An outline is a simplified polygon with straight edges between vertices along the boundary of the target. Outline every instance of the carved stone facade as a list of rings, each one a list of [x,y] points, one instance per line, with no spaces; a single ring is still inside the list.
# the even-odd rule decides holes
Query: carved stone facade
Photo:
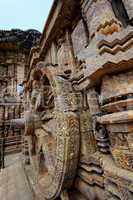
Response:
[[[21,138],[21,134],[22,130],[21,131],[20,127],[15,126],[11,126],[11,120],[21,118],[24,110],[21,97],[18,96],[17,89],[18,85],[23,83],[24,79],[25,80],[28,69],[27,60],[28,62],[28,57],[31,47],[36,44],[37,40],[41,37],[39,32],[34,30],[23,31],[16,29],[14,29],[10,31],[0,31],[0,145],[1,143],[1,138],[4,138],[5,142],[5,153],[10,153],[15,151],[18,150],[20,151]]]
[[[29,58],[29,64],[30,68],[25,86],[25,155],[25,170],[33,188],[39,199],[45,199],[52,200],[56,199],[69,200],[133,200],[133,92],[132,82],[133,72],[133,23],[132,18],[133,14],[133,5],[132,0],[69,0],[65,1],[55,0],[50,13],[38,47],[31,50]]]

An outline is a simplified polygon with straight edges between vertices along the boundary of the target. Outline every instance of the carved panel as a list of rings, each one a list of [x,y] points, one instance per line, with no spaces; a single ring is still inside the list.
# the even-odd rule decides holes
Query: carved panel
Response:
[[[81,137],[81,141],[80,158],[80,162],[84,162],[89,160],[88,152],[89,152],[89,156],[90,155],[97,151],[96,145],[96,141],[94,136],[92,124],[92,120],[89,110],[85,110],[87,111],[82,111],[80,114],[80,127]]]
[[[103,163],[104,175],[105,177],[104,182],[106,193],[107,199],[112,200],[110,199],[118,200],[116,199],[125,200],[132,200],[133,196],[132,183],[133,185],[132,178],[132,174],[130,171],[121,169],[121,168],[116,167],[114,162],[112,159],[105,157],[103,159]]]
[[[104,124],[106,124],[111,144],[111,150],[115,160],[118,165],[119,166],[126,169],[133,171],[133,165],[132,144],[133,140],[132,127],[132,115],[133,117],[132,110],[133,106],[132,97],[132,71],[131,71],[124,74],[120,74],[116,76],[107,76],[103,79],[100,98],[101,104],[104,104],[103,109],[106,108],[106,112],[109,112],[98,118],[99,123]],[[115,106],[113,109],[113,105]]]
[[[112,34],[114,32],[116,32],[120,31],[120,23],[116,18],[112,9],[110,2],[106,0],[100,0],[92,2],[87,11],[86,14],[91,38],[98,32],[99,32],[105,35]]]
[[[75,56],[77,56],[79,52],[83,50],[86,46],[87,44],[87,39],[86,37],[84,25],[82,20],[80,20],[74,29],[72,33],[72,41],[74,50]]]

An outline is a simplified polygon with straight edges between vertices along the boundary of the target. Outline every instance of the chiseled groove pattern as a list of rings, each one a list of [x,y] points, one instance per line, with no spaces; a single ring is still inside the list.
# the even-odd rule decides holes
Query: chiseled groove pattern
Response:
[[[104,39],[98,43],[98,48],[100,49],[104,46],[109,46],[107,47],[113,48],[116,44],[123,45],[125,44],[123,43],[125,43],[133,37],[133,32],[131,32],[124,37],[125,38],[117,39],[119,38],[112,40],[111,39],[107,40],[104,40]],[[119,34],[117,37],[120,36]],[[113,39],[115,37],[111,38]]]
[[[101,55],[105,53],[108,53],[114,55],[118,52],[121,51],[123,52],[127,50],[132,47],[133,43],[133,32],[131,32],[127,34],[124,38],[118,39],[118,38],[112,41],[113,38],[111,37],[107,40],[103,40],[99,42],[98,47],[100,51],[99,54]],[[123,35],[123,31],[122,33],[117,35],[117,37],[121,35]]]
[[[122,51],[123,52],[127,50],[133,46],[133,38],[130,38],[132,39],[128,41],[122,46],[118,45],[120,44],[115,44],[117,45],[113,48],[112,49],[108,47],[103,47],[100,51],[101,56],[103,54],[106,52],[107,53],[111,53],[109,54],[115,55],[117,52]]]
[[[97,32],[103,30],[108,26],[110,26],[110,27],[114,24],[118,24],[118,22],[116,20],[112,19],[111,21],[107,21],[103,24],[99,24],[101,25],[97,28]],[[120,26],[120,23],[119,24]]]

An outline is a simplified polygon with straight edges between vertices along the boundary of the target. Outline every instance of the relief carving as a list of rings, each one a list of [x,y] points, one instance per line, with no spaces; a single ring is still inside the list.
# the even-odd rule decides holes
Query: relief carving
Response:
[[[128,169],[132,171],[133,169],[132,145],[132,107],[132,77],[132,71],[124,74],[120,74],[116,76],[109,76],[111,77],[106,76],[103,80],[101,92],[101,99],[102,109],[107,111],[106,112],[108,113],[99,118],[99,122],[100,122],[105,125],[106,125],[108,132],[111,144],[111,150],[115,160],[118,165],[123,168]],[[113,109],[110,108],[113,107]]]
[[[48,199],[53,199],[60,194],[61,189],[65,187],[70,187],[74,178],[77,165],[79,148],[79,128],[78,117],[72,108],[71,103],[71,98],[64,101],[67,95],[69,96],[72,90],[70,84],[65,80],[61,77],[55,74],[54,69],[50,68],[46,68],[41,70],[37,69],[33,70],[31,74],[32,84],[32,89],[31,96],[29,100],[31,105],[30,110],[26,112],[26,126],[25,135],[29,135],[30,139],[29,142],[30,158],[34,176],[36,176],[37,181],[36,186],[41,193]],[[72,99],[76,98],[73,92]],[[59,97],[63,99],[59,102]],[[67,90],[63,90],[66,86]],[[68,106],[66,111],[65,106]],[[61,103],[66,102],[65,105]]]
[[[42,38],[38,60],[44,60],[45,64],[53,51],[50,50],[53,42],[57,41],[57,52],[58,62],[56,66],[43,64],[45,65],[41,67],[31,65],[31,72],[27,81],[25,91],[27,97],[25,117],[26,120],[25,137],[28,137],[28,152],[30,159],[30,166],[35,178],[35,190],[45,198],[50,200],[59,199],[86,200],[90,199],[107,200],[129,200],[133,199],[133,116],[133,83],[132,79],[133,75],[132,69],[133,65],[132,53],[133,49],[133,32],[131,24],[132,18],[131,10],[132,4],[130,0],[119,1],[105,0],[89,0],[77,1],[74,0],[70,1],[62,1],[62,5],[53,5],[57,13],[55,24],[49,20],[51,31],[46,39],[43,34]],[[88,35],[85,33],[85,23],[88,31]],[[35,63],[38,61],[32,59]]]
[[[96,1],[92,2],[92,3],[88,9],[86,14],[87,16],[88,25],[90,33],[90,36],[91,38],[98,32],[102,34],[107,35],[111,34],[115,32],[119,32],[121,29],[121,24],[116,18],[112,9],[112,7],[109,1],[107,0],[98,0],[95,2]],[[103,11],[104,9],[104,13]]]

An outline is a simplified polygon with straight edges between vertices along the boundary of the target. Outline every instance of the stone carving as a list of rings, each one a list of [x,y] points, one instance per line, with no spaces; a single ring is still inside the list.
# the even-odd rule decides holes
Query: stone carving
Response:
[[[34,174],[34,176],[36,175],[37,180],[36,187],[42,194],[45,198],[49,199],[53,199],[58,196],[63,188],[71,186],[73,179],[75,176],[75,171],[77,166],[79,147],[79,128],[78,117],[72,108],[71,100],[77,97],[73,94],[71,98],[64,99],[71,94],[72,90],[70,83],[54,73],[54,69],[50,68],[42,69],[43,70],[37,69],[33,70],[31,74],[32,78],[32,88],[31,97],[29,100],[31,103],[31,109],[26,115],[28,114],[27,119],[25,134],[29,135],[30,139],[29,146],[30,156]]]
[[[100,0],[96,1],[95,3],[95,1],[90,5],[86,13],[87,17],[88,27],[89,25],[90,36],[91,38],[98,32],[102,34],[107,35],[111,34],[115,32],[119,32],[121,28],[121,24],[116,18],[112,9],[112,7],[109,1],[105,0],[99,1]],[[104,13],[103,11],[104,9]]]
[[[127,12],[129,16],[129,18],[132,22],[133,18],[133,12],[132,14],[133,8],[133,4],[132,0],[122,0],[124,4],[126,9],[127,9]]]
[[[21,136],[23,132],[24,127],[18,126],[19,122],[19,118],[24,117],[22,116],[23,110],[22,97],[18,96],[17,91],[17,85],[23,82],[26,77],[28,65],[27,67],[27,61],[30,50],[32,46],[36,44],[37,40],[39,40],[41,34],[35,30],[31,30],[25,31],[14,29],[9,31],[7,30],[0,30],[0,129],[2,130],[2,134],[0,134],[0,138],[3,137],[5,138],[5,144],[4,153],[5,155],[10,153],[21,152]],[[12,123],[12,120],[17,120],[17,122]]]
[[[34,190],[40,196],[44,199],[51,199],[102,200],[129,200],[133,198],[133,134],[133,98],[132,83],[133,49],[132,40],[133,36],[132,23],[132,5],[131,1],[93,0],[85,0],[79,1],[73,0],[60,3],[55,1],[45,28],[38,48],[31,51],[29,59],[30,70],[25,85],[25,97],[26,101],[25,116],[25,139],[28,145],[28,160],[30,157],[30,166],[25,165],[25,169]],[[57,64],[52,66],[52,58],[57,56]],[[53,54],[53,44],[57,52]],[[43,61],[41,68],[37,63]],[[117,6],[123,2],[122,7]],[[28,170],[30,167],[31,176]]]
[[[84,49],[87,45],[87,38],[85,32],[85,28],[83,22],[83,20],[80,20],[77,25],[72,34],[72,40],[75,53],[76,56],[81,50],[82,47]],[[83,37],[81,41],[79,38],[82,33],[82,37]],[[88,36],[89,38],[89,35]]]
[[[130,113],[132,113],[132,85],[131,87],[132,81],[129,80],[131,80],[132,72],[128,72],[125,74],[119,74],[116,78],[116,76],[105,77],[103,80],[102,88],[101,93],[102,104],[106,107],[106,111],[110,113],[100,118],[102,124],[106,124],[108,131],[111,143],[111,147],[112,153],[115,159],[117,164],[122,167],[132,170],[133,165],[132,160],[133,160],[132,155],[132,147],[131,149],[132,143],[132,134],[130,131],[131,121],[130,117]],[[111,104],[113,104],[115,108],[111,109],[110,108]]]

